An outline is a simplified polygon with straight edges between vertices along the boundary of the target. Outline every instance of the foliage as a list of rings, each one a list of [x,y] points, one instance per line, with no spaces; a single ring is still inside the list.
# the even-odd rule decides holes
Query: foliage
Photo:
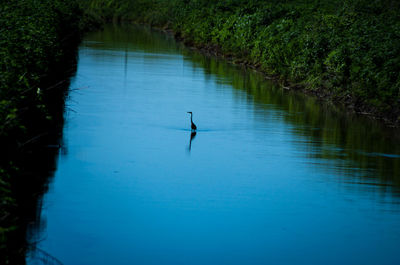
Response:
[[[392,0],[371,1],[363,0],[350,1],[346,0],[254,0],[250,1],[232,0],[211,1],[206,0],[84,0],[85,8],[99,14],[105,19],[117,18],[128,19],[160,26],[169,26],[186,41],[196,45],[217,47],[225,53],[259,66],[266,72],[277,74],[294,82],[300,83],[311,89],[326,89],[331,94],[345,97],[349,96],[362,104],[371,106],[383,112],[392,113],[399,113],[400,105],[400,5],[398,1]]]
[[[6,243],[16,227],[14,218],[10,217],[16,202],[12,198],[10,183],[11,173],[17,171],[14,165],[4,164],[4,154],[22,144],[35,133],[35,120],[45,121],[54,119],[50,106],[60,104],[50,96],[52,85],[48,80],[68,54],[66,49],[75,38],[79,29],[89,27],[88,18],[102,20],[129,20],[172,28],[176,34],[194,45],[217,48],[224,53],[258,66],[265,72],[276,74],[312,89],[324,89],[335,95],[352,98],[357,102],[371,106],[382,112],[400,114],[400,3],[395,0],[251,0],[103,0],[2,0],[0,6],[0,141],[3,151],[0,167],[0,256],[7,260],[9,254]]]
[[[59,0],[55,1],[48,0],[39,2],[33,0],[13,1],[9,0],[2,3],[0,7],[0,28],[1,32],[0,45],[0,136],[12,134],[21,129],[22,124],[19,120],[22,113],[27,111],[27,104],[32,105],[40,112],[46,111],[42,101],[43,93],[47,88],[43,86],[43,81],[51,71],[54,66],[62,60],[64,50],[78,27],[80,13],[78,7],[74,1]]]
[[[16,213],[17,203],[13,189],[13,182],[17,182],[15,175],[20,171],[11,161],[15,152],[42,129],[41,125],[51,126],[49,122],[55,118],[52,107],[58,105],[63,92],[59,91],[55,92],[58,87],[54,86],[54,76],[65,69],[61,66],[69,55],[69,47],[79,39],[79,28],[83,27],[82,20],[82,14],[76,1],[64,0],[2,0],[0,6],[0,143],[2,147],[0,154],[0,248],[1,264],[15,264],[24,262],[23,253],[19,253],[20,260],[15,260],[11,256],[18,256],[19,249],[13,248],[13,244],[17,241],[16,237],[18,220]]]

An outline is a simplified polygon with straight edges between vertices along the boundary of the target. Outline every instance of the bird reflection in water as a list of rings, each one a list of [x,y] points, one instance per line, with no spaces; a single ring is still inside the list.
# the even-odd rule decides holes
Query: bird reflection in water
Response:
[[[186,112],[190,114],[191,122],[191,133],[189,145],[189,149],[188,147],[189,153],[191,150],[191,144],[193,139],[195,138],[196,134],[197,126],[194,124],[193,119],[193,113],[191,112]]]
[[[196,131],[192,131],[190,137],[189,148],[188,149],[190,153],[191,150],[191,146],[192,142],[196,135]]]

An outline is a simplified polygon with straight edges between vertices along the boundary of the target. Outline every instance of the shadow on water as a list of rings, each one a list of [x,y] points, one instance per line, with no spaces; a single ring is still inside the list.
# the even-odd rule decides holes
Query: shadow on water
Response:
[[[296,137],[291,139],[292,143],[299,151],[297,155],[318,161],[318,167],[325,171],[344,176],[341,180],[334,180],[345,185],[350,182],[364,184],[351,187],[359,189],[363,188],[384,193],[389,192],[395,195],[400,195],[400,143],[399,130],[388,128],[376,121],[346,111],[343,107],[321,102],[317,99],[295,91],[288,91],[279,87],[272,81],[266,80],[264,76],[250,69],[244,69],[227,63],[221,60],[216,60],[191,51],[184,50],[186,61],[205,75],[208,80],[212,79],[219,83],[220,87],[231,87],[241,93],[234,93],[236,101],[243,100],[243,91],[247,95],[246,100],[253,102],[255,106],[253,116],[259,126],[266,128],[274,123],[277,119],[287,125],[289,129]]]

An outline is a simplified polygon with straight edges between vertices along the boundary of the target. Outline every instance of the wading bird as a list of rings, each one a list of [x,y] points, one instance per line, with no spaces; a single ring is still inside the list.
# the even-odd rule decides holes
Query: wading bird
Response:
[[[188,112],[186,113],[190,113],[191,117],[191,127],[192,131],[196,131],[197,130],[197,126],[193,123],[192,115],[193,116],[192,112]]]

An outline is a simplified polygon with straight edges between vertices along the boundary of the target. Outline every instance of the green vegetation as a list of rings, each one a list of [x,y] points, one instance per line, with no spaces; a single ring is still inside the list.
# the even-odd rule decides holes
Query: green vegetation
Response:
[[[48,176],[40,172],[28,173],[27,168],[34,161],[40,163],[44,158],[36,153],[36,157],[26,154],[33,153],[33,145],[62,119],[63,100],[65,95],[65,83],[69,81],[60,82],[60,78],[65,76],[71,66],[70,62],[75,56],[76,46],[82,26],[82,13],[75,1],[65,0],[44,0],[40,1],[32,0],[3,0],[0,5],[0,142],[2,149],[0,153],[0,264],[24,264],[24,249],[23,244],[26,228],[20,225],[26,221],[19,218],[18,212],[23,207],[18,198],[19,191],[32,207],[29,211],[34,215],[35,204],[39,195],[38,189],[43,189],[43,184]],[[16,191],[16,185],[28,187],[23,190]],[[34,193],[31,189],[36,189]],[[42,187],[37,189],[40,184]]]
[[[62,61],[64,48],[69,44],[72,34],[76,32],[79,14],[76,4],[72,1],[53,1],[49,0],[45,1],[25,0],[21,1],[4,1],[0,7],[0,29],[1,33],[0,44],[0,67],[1,71],[0,82],[0,132],[2,136],[13,135],[22,129],[21,117],[28,107],[34,107],[46,116],[46,108],[43,104],[43,94],[47,88],[43,86],[45,78],[52,72],[53,67]]]
[[[352,1],[344,0],[254,0],[250,1],[232,0],[211,1],[210,0],[87,0],[82,3],[89,12],[106,20],[124,19],[172,28],[176,34],[192,45],[211,48],[233,57],[238,61],[257,66],[264,72],[275,75],[311,90],[322,92],[324,96],[346,102],[358,111],[373,111],[377,113],[383,113],[393,121],[400,122],[400,2],[393,0],[381,0],[377,1],[359,0]]]
[[[17,234],[25,234],[18,230],[18,221],[15,214],[18,203],[12,187],[18,182],[24,182],[33,175],[25,173],[24,180],[14,178],[21,174],[20,161],[33,158],[28,155],[20,155],[46,131],[61,121],[66,82],[61,87],[58,82],[67,72],[74,54],[80,31],[89,25],[87,17],[99,20],[129,20],[171,29],[188,43],[219,52],[240,62],[256,66],[263,71],[325,95],[346,102],[357,110],[383,113],[396,123],[400,124],[400,2],[395,0],[252,0],[248,1],[234,0],[71,0],[3,0],[0,5],[0,142],[3,151],[0,155],[0,249],[1,263],[24,263],[23,253],[18,254],[12,251],[24,251],[10,244]],[[45,189],[45,179],[34,179],[36,194],[28,197],[32,199],[32,208],[41,191]],[[48,176],[46,172],[36,172],[39,177]],[[12,256],[21,256],[21,260],[16,261]],[[382,170],[391,166],[382,163]],[[370,163],[364,160],[359,163]]]

